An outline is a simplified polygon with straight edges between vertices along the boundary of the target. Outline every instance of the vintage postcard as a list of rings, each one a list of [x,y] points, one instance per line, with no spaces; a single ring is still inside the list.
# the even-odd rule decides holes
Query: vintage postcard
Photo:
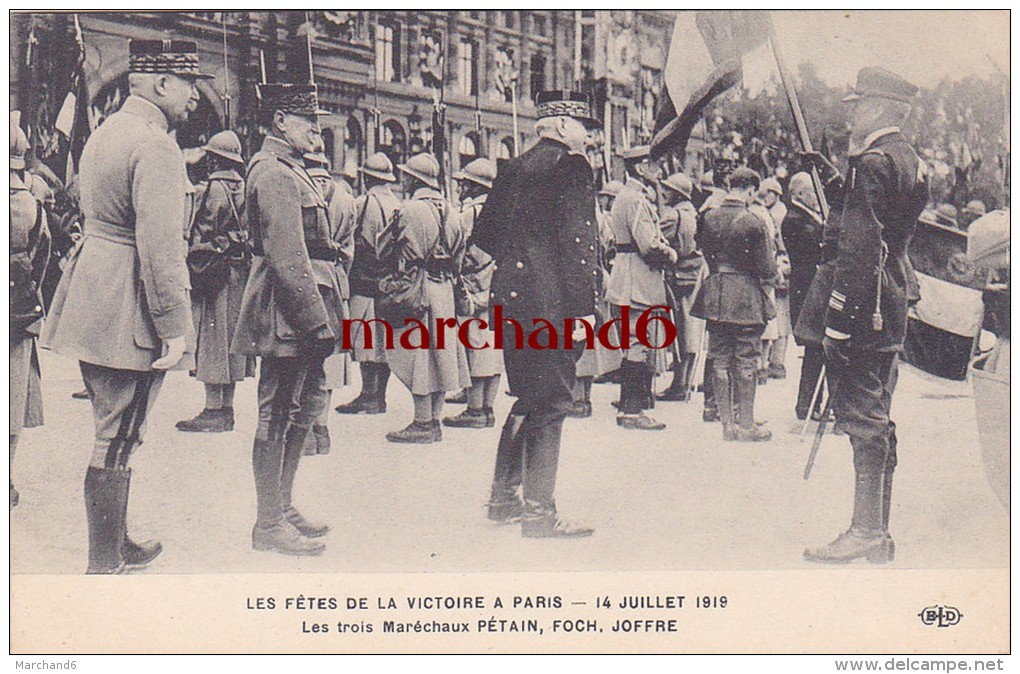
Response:
[[[10,17],[10,656],[24,669],[88,654],[613,653],[872,654],[865,667],[885,669],[1001,668],[1010,643],[1010,11],[505,10],[13,11]]]

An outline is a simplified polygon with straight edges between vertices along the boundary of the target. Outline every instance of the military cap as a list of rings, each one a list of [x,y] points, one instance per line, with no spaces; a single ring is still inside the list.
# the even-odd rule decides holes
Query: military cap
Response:
[[[676,173],[659,182],[665,187],[676,192],[686,198],[690,200],[693,188],[693,183],[689,177],[683,173]]]
[[[269,83],[256,85],[263,110],[278,110],[287,114],[306,116],[319,116],[332,114],[328,111],[319,108],[316,85],[307,83]]]
[[[474,160],[465,166],[463,170],[454,174],[453,178],[457,180],[465,180],[473,182],[487,188],[491,188],[497,172],[496,166],[490,160],[483,158],[479,158]]]
[[[129,47],[129,73],[162,74],[169,74],[196,79],[211,79],[215,76],[200,72],[197,44],[193,41],[166,39],[158,40],[146,39],[130,40]]]
[[[775,177],[767,177],[761,183],[761,189],[766,192],[770,191],[780,196],[783,196],[783,190],[781,185]]]
[[[388,182],[396,182],[397,179],[393,172],[393,166],[391,161],[387,155],[381,152],[376,152],[367,158],[363,166],[357,169],[366,175]]]
[[[435,189],[439,188],[438,178],[440,167],[436,158],[431,153],[420,153],[408,159],[407,163],[398,165],[399,170],[420,180],[429,186]]]
[[[25,157],[30,147],[29,141],[24,131],[12,120],[10,126],[10,161],[9,165],[11,170],[24,170],[26,166]]]
[[[858,74],[856,84],[850,95],[841,99],[845,102],[851,102],[867,97],[885,98],[905,102],[909,102],[918,94],[919,88],[898,75],[880,67],[869,66],[861,69]]]
[[[699,185],[702,190],[711,190],[714,186],[714,176],[713,171],[710,170],[703,173],[702,174],[699,181]]]
[[[966,204],[963,210],[968,213],[979,216],[986,214],[986,205],[980,200],[972,200]]]
[[[620,180],[611,180],[605,184],[599,192],[600,196],[616,197],[625,185]]]
[[[539,93],[536,99],[536,111],[539,119],[562,116],[569,116],[581,122],[588,128],[602,128],[601,122],[592,116],[590,99],[588,95],[582,92],[570,90],[547,90]]]
[[[745,166],[741,166],[733,171],[729,176],[729,183],[732,189],[740,189],[753,186],[758,187],[761,183],[760,175],[755,171]]]
[[[208,153],[212,153],[229,160],[243,165],[244,161],[241,154],[241,143],[236,133],[230,130],[225,130],[217,133],[212,136],[201,149]]]
[[[306,171],[310,176],[315,177],[332,178],[329,169],[329,161],[325,154],[321,152],[310,152],[303,155]]]

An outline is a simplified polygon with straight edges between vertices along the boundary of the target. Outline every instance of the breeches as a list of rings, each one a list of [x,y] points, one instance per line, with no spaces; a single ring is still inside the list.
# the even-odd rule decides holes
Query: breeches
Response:
[[[142,443],[148,413],[155,402],[165,374],[161,371],[140,371],[116,369],[80,361],[80,370],[91,401],[95,430],[95,449],[106,453],[105,464],[107,468],[126,467],[133,449]]]
[[[307,429],[311,427],[328,405],[329,396],[324,386],[325,374],[323,366],[326,353],[305,355],[298,357],[262,357],[258,383],[258,424],[256,437],[261,440],[268,440],[275,437],[281,437],[289,425]]]
[[[834,390],[833,407],[837,421],[850,437],[854,452],[854,463],[857,473],[874,473],[892,471],[897,464],[895,425],[890,419],[891,402],[898,375],[898,355],[890,352],[850,351],[849,365],[837,372],[833,386]]]
[[[715,368],[727,369],[735,373],[754,374],[758,368],[758,360],[761,355],[761,337],[764,326],[756,325],[751,326],[709,321],[707,327],[709,333],[707,358],[711,359]]]

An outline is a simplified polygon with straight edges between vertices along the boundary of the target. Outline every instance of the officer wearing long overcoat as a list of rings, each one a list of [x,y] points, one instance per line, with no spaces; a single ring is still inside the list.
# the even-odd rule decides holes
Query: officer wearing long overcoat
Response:
[[[155,402],[166,369],[176,366],[183,355],[188,335],[193,331],[184,235],[186,173],[182,151],[167,132],[185,122],[199,95],[194,80],[201,78],[195,42],[171,40],[135,40],[130,43],[129,76],[130,93],[123,106],[90,135],[80,161],[80,202],[85,219],[83,240],[66,267],[42,333],[43,345],[77,359],[92,404],[96,435],[92,458],[85,479],[85,502],[89,525],[89,573],[118,573],[127,565],[146,564],[160,554],[160,544],[134,544],[124,531],[130,478],[129,457],[142,440],[147,413]]]
[[[720,205],[706,212],[697,239],[708,266],[709,274],[700,288],[691,309],[692,314],[707,321],[708,336],[708,356],[712,362],[716,398],[725,440],[764,441],[772,437],[770,432],[757,426],[753,416],[758,359],[761,353],[761,336],[766,324],[775,314],[774,306],[764,287],[776,274],[775,250],[765,223],[748,208],[760,185],[760,177],[752,170],[744,167],[736,170],[729,178],[730,192]],[[739,410],[739,426],[733,415],[731,381]]]
[[[538,332],[532,319],[546,319],[561,332],[564,318],[584,318],[593,324],[598,272],[594,176],[584,153],[588,126],[596,125],[587,96],[578,92],[550,91],[538,95],[538,143],[521,156],[503,164],[475,227],[474,242],[494,257],[497,267],[492,286],[493,321],[497,310],[520,326],[523,346],[516,348],[516,325],[507,321],[494,327],[504,330],[504,363],[511,391],[517,398],[503,428],[497,452],[489,519],[508,523],[523,515],[522,534],[527,537],[571,537],[591,535],[592,529],[570,524],[558,518],[553,498],[563,420],[571,410],[576,358],[576,351],[562,348],[563,334],[558,349],[529,349],[528,336]],[[523,507],[516,490],[523,484]]]
[[[896,380],[897,355],[906,337],[908,304],[916,298],[916,281],[906,253],[917,220],[928,199],[927,168],[899,129],[919,89],[901,77],[880,67],[865,67],[859,72],[854,92],[843,100],[850,104],[851,150],[848,175],[835,201],[823,234],[823,262],[814,278],[794,331],[799,340],[822,345],[832,378],[833,402],[837,422],[850,435],[856,476],[853,514],[850,528],[826,546],[805,550],[807,560],[826,563],[842,563],[862,557],[875,564],[892,560],[895,550],[888,528],[893,473],[897,462],[895,425],[888,416]],[[819,155],[810,156],[829,175],[829,184],[839,184],[838,172]]]
[[[367,191],[357,198],[355,204],[356,220],[354,238],[355,252],[350,273],[351,293],[350,309],[353,326],[350,332],[354,359],[359,364],[361,379],[361,390],[356,398],[348,403],[337,406],[336,411],[343,414],[378,414],[386,412],[386,392],[391,371],[388,363],[384,328],[376,316],[375,301],[379,294],[379,283],[387,272],[380,256],[392,237],[392,225],[400,210],[400,200],[392,193],[392,185],[397,182],[391,160],[381,151],[367,157],[363,166],[359,168]],[[369,334],[371,338],[371,346],[365,340]]]
[[[253,548],[295,555],[321,554],[325,546],[315,539],[329,532],[328,525],[310,522],[293,506],[291,496],[296,473],[309,430],[326,405],[323,363],[337,343],[344,314],[341,292],[335,271],[339,250],[332,239],[326,202],[304,167],[303,154],[315,150],[319,139],[317,115],[329,114],[319,109],[315,85],[278,83],[261,85],[261,123],[269,131],[259,152],[249,161],[245,210],[252,242],[253,263],[231,349],[236,353],[261,357],[258,387],[258,424],[252,454],[258,509],[253,535]]]
[[[227,130],[215,134],[202,148],[211,171],[207,180],[195,196],[196,205],[189,237],[189,256],[200,251],[210,259],[214,256],[223,267],[222,278],[196,281],[193,275],[192,296],[196,334],[195,377],[204,384],[206,399],[205,407],[197,417],[177,422],[176,429],[187,432],[226,432],[234,429],[234,384],[254,374],[254,359],[230,353],[230,344],[237,321],[250,263],[246,222],[243,217],[245,184],[242,175],[244,168],[240,140],[234,132]]]

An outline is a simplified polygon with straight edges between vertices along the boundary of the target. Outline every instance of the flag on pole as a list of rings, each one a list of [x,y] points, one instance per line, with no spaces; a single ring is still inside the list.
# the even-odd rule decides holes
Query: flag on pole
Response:
[[[656,158],[673,149],[683,152],[693,128],[707,104],[714,98],[739,82],[742,75],[742,58],[765,42],[768,36],[768,17],[765,11],[703,11],[678,11],[673,32],[664,77],[667,95],[661,97],[654,127],[651,148],[652,156]]]
[[[77,14],[74,14],[75,39],[77,54],[69,89],[57,117],[54,128],[69,139],[69,145],[65,176],[65,183],[71,179],[77,171],[79,160],[86,141],[92,130],[92,123],[88,111],[88,94],[84,67],[85,61],[85,48],[83,35]]]

